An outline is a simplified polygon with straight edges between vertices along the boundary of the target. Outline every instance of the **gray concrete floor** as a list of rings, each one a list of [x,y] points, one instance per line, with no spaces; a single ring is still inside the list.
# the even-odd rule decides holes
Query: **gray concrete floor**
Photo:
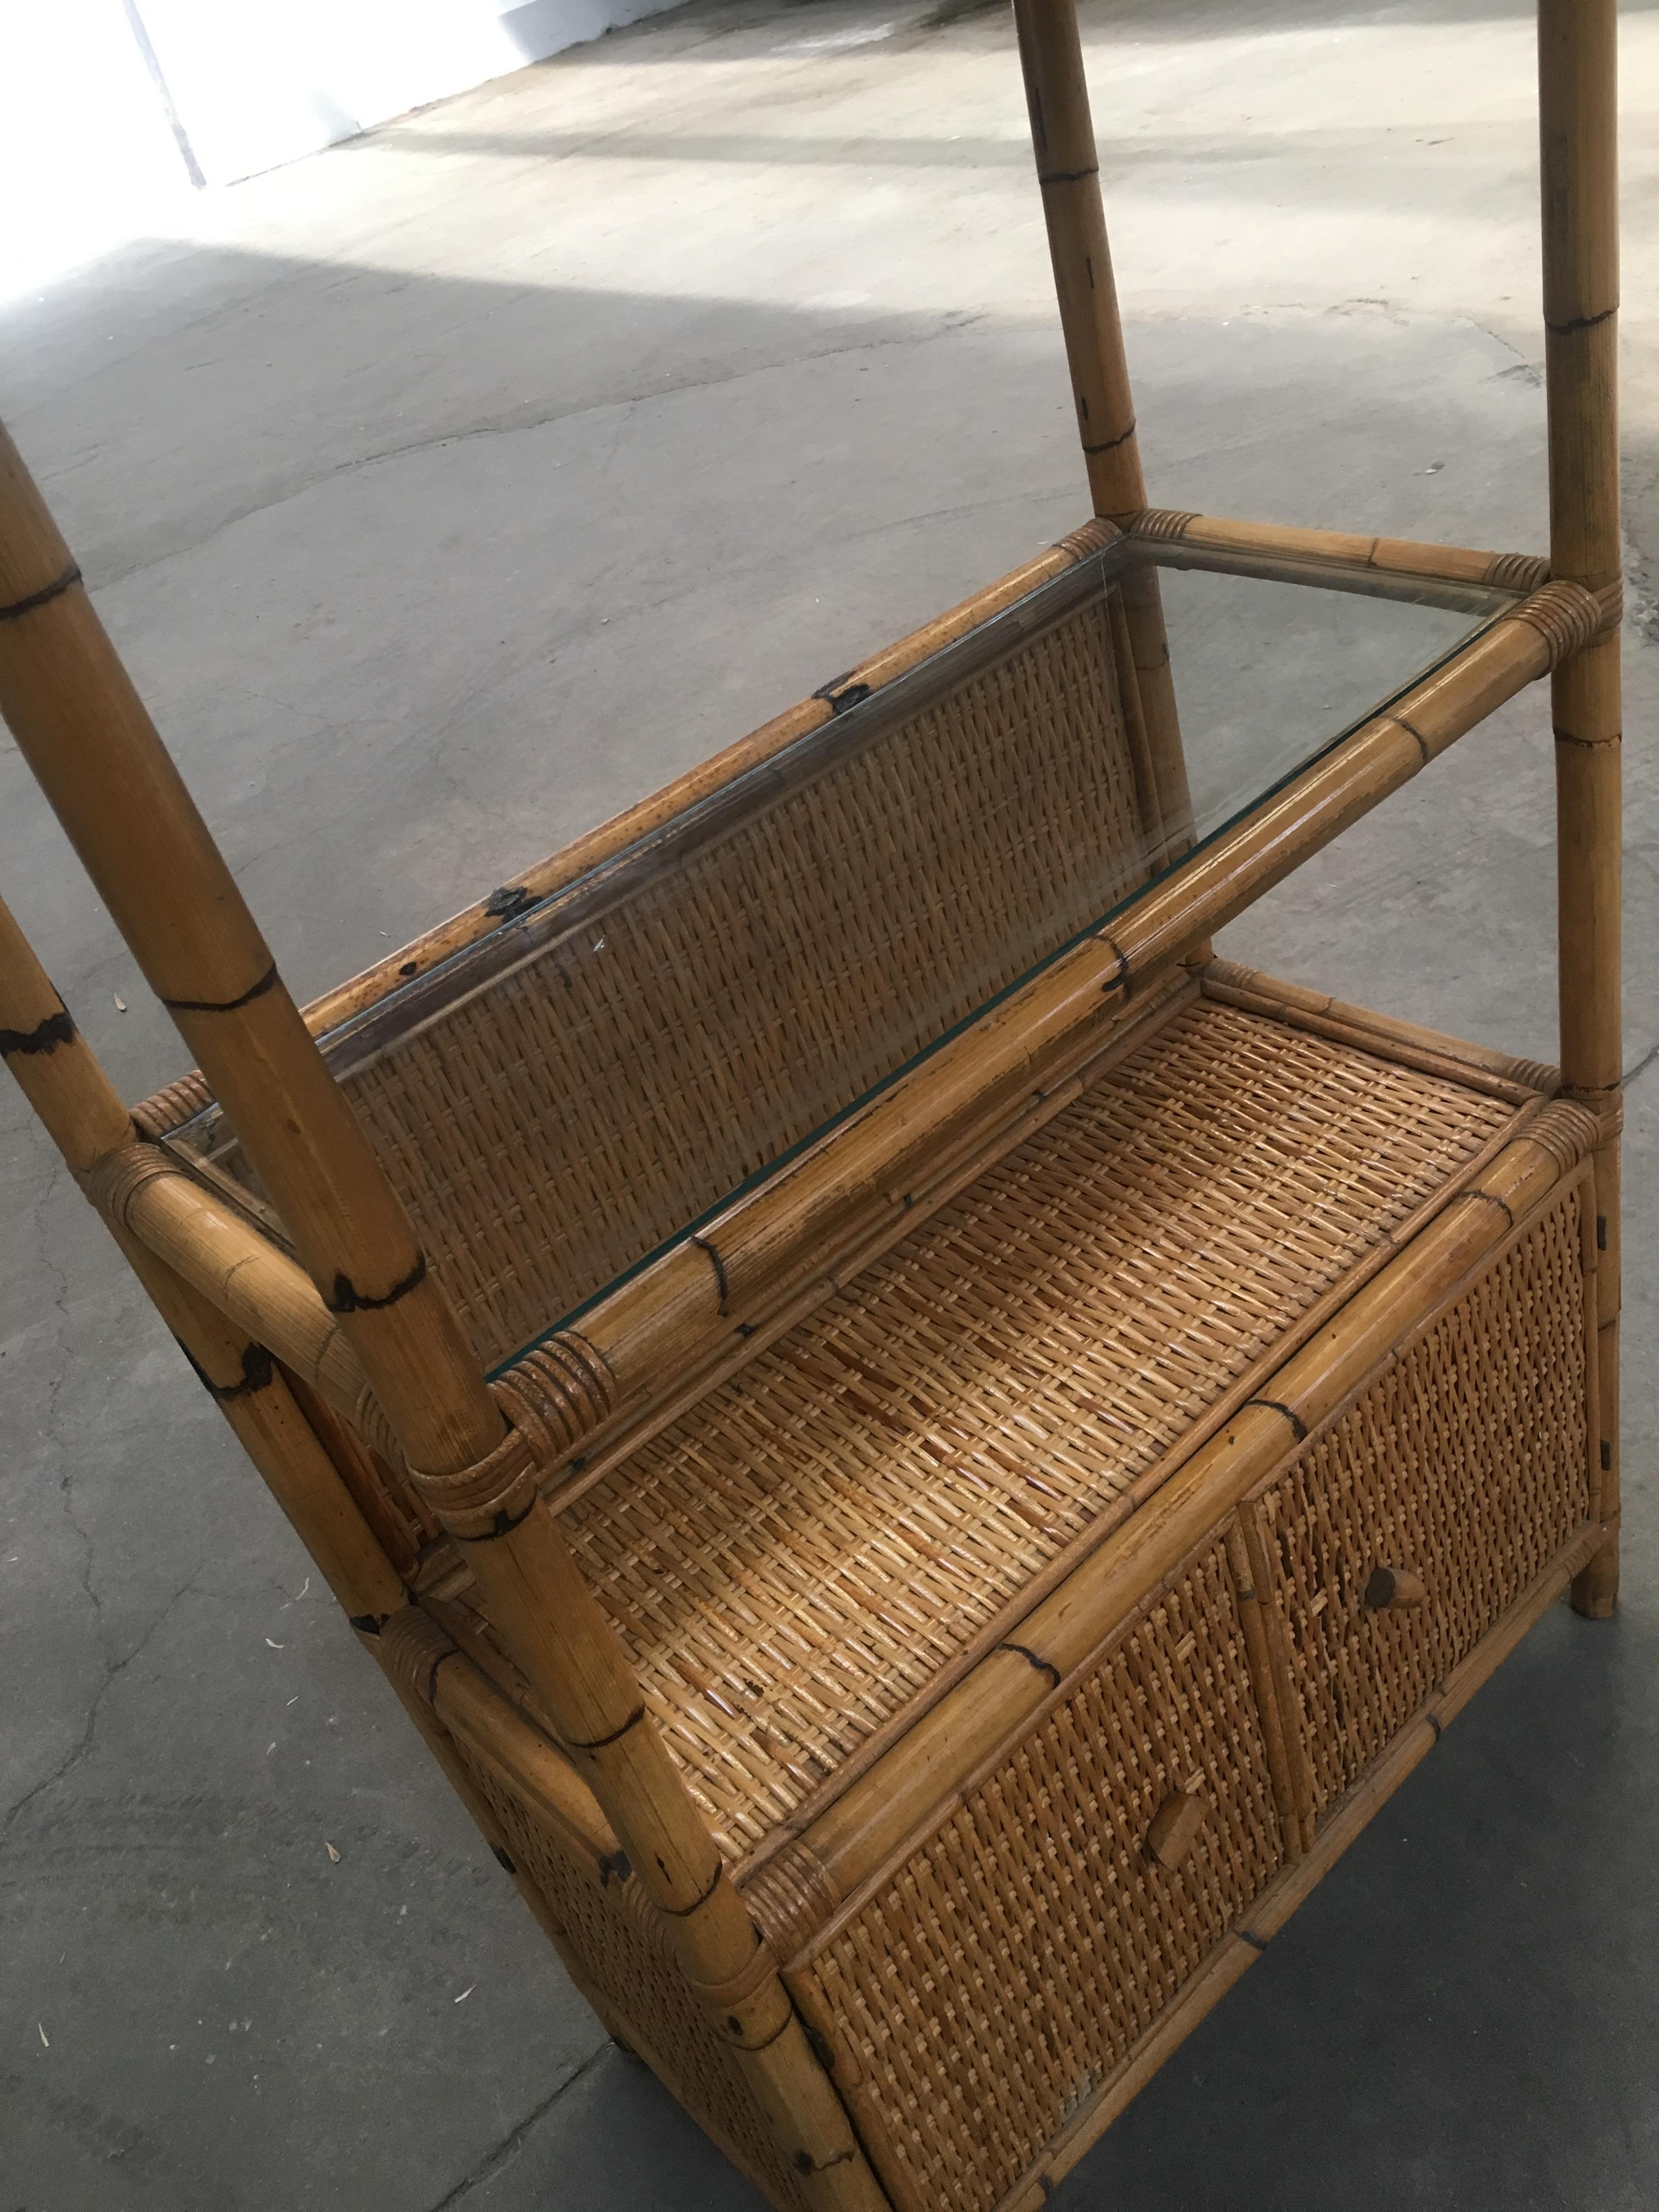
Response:
[[[300,992],[348,974],[1082,519],[1085,506],[1006,15],[860,0],[696,4],[222,197],[189,238],[144,241],[0,314],[0,407],[46,483],[109,621]],[[650,2080],[604,2044],[12,1093],[0,1097],[0,2203],[9,2212],[744,2207],[756,2201]],[[1659,1583],[1653,1505],[1656,1077],[1630,1098],[1626,1607],[1608,1627],[1553,1613],[1250,1974],[1059,2193],[1057,2207],[1636,2208],[1659,2199],[1659,2004],[1651,1849],[1659,1794]],[[1529,14],[1523,0],[1096,0],[1087,12],[1104,167],[1153,495],[1164,504],[1528,549],[1545,542]],[[1352,997],[1547,1058],[1553,1050],[1551,769],[1543,697],[1504,712],[1228,934],[1227,950]],[[1659,12],[1626,7],[1626,477],[1632,560],[1628,1065],[1644,1069],[1656,1048],[1654,569],[1659,543]],[[0,884],[131,1096],[179,1071],[181,1053],[10,752],[0,753]]]

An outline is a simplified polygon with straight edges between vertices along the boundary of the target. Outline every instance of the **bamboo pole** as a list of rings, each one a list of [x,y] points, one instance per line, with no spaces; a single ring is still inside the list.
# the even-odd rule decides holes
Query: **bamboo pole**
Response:
[[[390,1185],[277,973],[270,951],[87,598],[78,571],[12,443],[0,432],[0,709],[138,963],[197,1058],[331,1312],[337,1316],[417,1482],[472,1565],[488,1612],[583,1769],[664,1922],[684,1972],[732,2049],[811,2203],[832,2212],[877,2212],[884,2200],[863,2154],[641,1695],[619,1644],[588,1591],[538,1489],[535,1455],[505,1424]]]
[[[1548,412],[1552,572],[1598,592],[1616,593],[1622,577],[1617,404],[1618,294],[1617,0],[1539,0],[1539,41],[1544,307]],[[1601,1116],[1604,1139],[1595,1155],[1598,1219],[1602,1515],[1616,1532],[1574,1583],[1573,1603],[1581,1614],[1606,1618],[1616,1606],[1619,1565],[1620,1128],[1622,1080],[1621,942],[1620,646],[1616,628],[1562,664],[1553,677],[1553,714],[1556,739],[1561,1060],[1564,1089]]]
[[[1182,512],[1150,510],[1131,519],[1130,537],[1165,548],[1308,565],[1310,582],[1323,581],[1317,571],[1335,565],[1367,573],[1367,580],[1387,595],[1415,581],[1444,585],[1474,592],[1481,589],[1523,592],[1540,588],[1551,574],[1547,561],[1528,555],[1486,551],[1423,542],[1269,524]],[[1461,589],[1450,597],[1452,605],[1465,604]]]
[[[1054,281],[1084,455],[1096,514],[1127,530],[1147,502],[1099,182],[1097,156],[1074,0],[1015,0],[1014,14]],[[1158,583],[1152,562],[1139,560],[1126,567],[1121,580],[1134,678],[1139,690],[1164,816],[1147,826],[1152,843],[1180,853],[1192,842],[1193,817]]]

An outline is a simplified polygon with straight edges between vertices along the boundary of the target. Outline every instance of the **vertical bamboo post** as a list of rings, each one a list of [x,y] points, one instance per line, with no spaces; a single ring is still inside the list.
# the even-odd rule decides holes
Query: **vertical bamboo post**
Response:
[[[1147,504],[1098,174],[1097,156],[1074,0],[1015,0],[1014,14],[1060,313],[1094,511],[1124,528]],[[1164,816],[1148,825],[1151,853],[1175,857],[1193,842],[1193,817],[1157,574],[1149,562],[1137,561],[1125,571],[1121,586],[1134,676]]]
[[[505,1423],[397,1197],[278,975],[271,955],[88,599],[78,570],[10,440],[0,430],[0,711],[134,955],[216,1095],[325,1301],[341,1321],[410,1467],[471,1564],[485,1605],[575,1756],[666,1927],[687,1977],[731,2046],[811,2202],[830,2212],[878,2212],[885,2202],[854,2135],[641,1694],[623,1651],[586,1585],[538,1488],[533,1452]]]
[[[1601,593],[1615,592],[1622,577],[1616,373],[1619,290],[1616,0],[1539,0],[1539,46],[1544,312],[1547,381],[1552,573]],[[1552,678],[1558,806],[1558,876],[1561,1062],[1565,1091],[1599,1115],[1604,1138],[1595,1154],[1602,1515],[1616,1529],[1572,1587],[1575,1607],[1592,1618],[1610,1615],[1617,1600],[1619,1486],[1620,1147],[1622,1061],[1621,994],[1620,643],[1616,628],[1561,664]]]

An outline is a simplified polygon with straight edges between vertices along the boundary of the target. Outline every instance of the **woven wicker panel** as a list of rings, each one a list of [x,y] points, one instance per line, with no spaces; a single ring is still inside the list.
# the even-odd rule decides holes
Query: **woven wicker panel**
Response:
[[[1584,1360],[1584,1287],[1579,1257],[1579,1192],[1571,1188],[1340,1419],[1320,1434],[1255,1508],[1278,1583],[1273,1599],[1285,1624],[1291,1680],[1313,1773],[1316,1810],[1326,1812],[1582,1526],[1588,1512]],[[1423,1580],[1427,1601],[1407,1608],[1369,1609],[1363,1596],[1376,1567],[1407,1568]]]
[[[972,2212],[995,2203],[1128,2051],[1281,1864],[1281,1844],[1230,1575],[1219,1547],[1178,1583],[1087,1680],[1036,1725],[1016,1751],[813,1961],[824,1996],[854,2047],[919,2203]],[[1168,1870],[1148,1854],[1146,1838],[1155,1812],[1172,1790],[1198,1788],[1212,1808],[1185,1859]]]
[[[487,1765],[465,1756],[470,1776],[496,1818],[515,1863],[539,1889],[584,1973],[607,2001],[626,2031],[663,2063],[663,2078],[676,2098],[732,2154],[777,2206],[806,2209],[808,2203],[751,2096],[731,2051],[722,2042],[662,1946],[651,1915],[635,1911],[619,1883],[602,1887],[536,1819],[532,1811]]]
[[[1511,1110],[1497,1101],[1250,1015],[1198,1000],[846,1290],[565,1510],[563,1520],[591,1584],[613,1614],[702,1808],[733,1856],[753,1846],[919,1691],[1225,1391],[1273,1353],[1286,1328],[1505,1126]]]
[[[1109,908],[1145,876],[1132,767],[1117,713],[1105,623],[1098,603],[1076,612],[585,928],[347,1079],[347,1087],[484,1360],[497,1363],[852,1101]]]

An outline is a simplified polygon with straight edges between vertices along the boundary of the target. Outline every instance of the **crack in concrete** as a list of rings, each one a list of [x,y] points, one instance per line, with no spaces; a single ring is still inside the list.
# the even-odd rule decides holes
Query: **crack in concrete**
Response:
[[[29,1787],[11,1806],[0,1822],[0,1847],[6,1843],[15,1823],[33,1802],[64,1781],[91,1753],[103,1703],[119,1677],[143,1653],[179,1602],[195,1589],[199,1565],[167,1601],[128,1652],[117,1662],[106,1661],[104,1677],[89,1703],[80,1737],[52,1771]],[[101,1614],[101,1607],[94,1595],[92,1601]]]
[[[535,2128],[568,2092],[586,2077],[604,2058],[611,2046],[608,2037],[557,2085],[544,2100],[514,2127],[507,2136],[493,2148],[436,2203],[429,2208],[429,2212],[446,2212],[510,2164]]]
[[[200,536],[118,568],[90,575],[88,584],[94,591],[108,591],[167,563],[202,551],[227,532],[252,519],[275,511],[319,487],[382,465],[445,447],[517,434],[621,409],[623,417],[644,402],[740,383],[755,376],[862,353],[930,344],[985,319],[981,311],[947,311],[931,330],[869,336],[843,344],[793,353],[713,374],[669,381],[646,390],[548,409],[544,412],[446,430],[354,457],[228,514]]]

